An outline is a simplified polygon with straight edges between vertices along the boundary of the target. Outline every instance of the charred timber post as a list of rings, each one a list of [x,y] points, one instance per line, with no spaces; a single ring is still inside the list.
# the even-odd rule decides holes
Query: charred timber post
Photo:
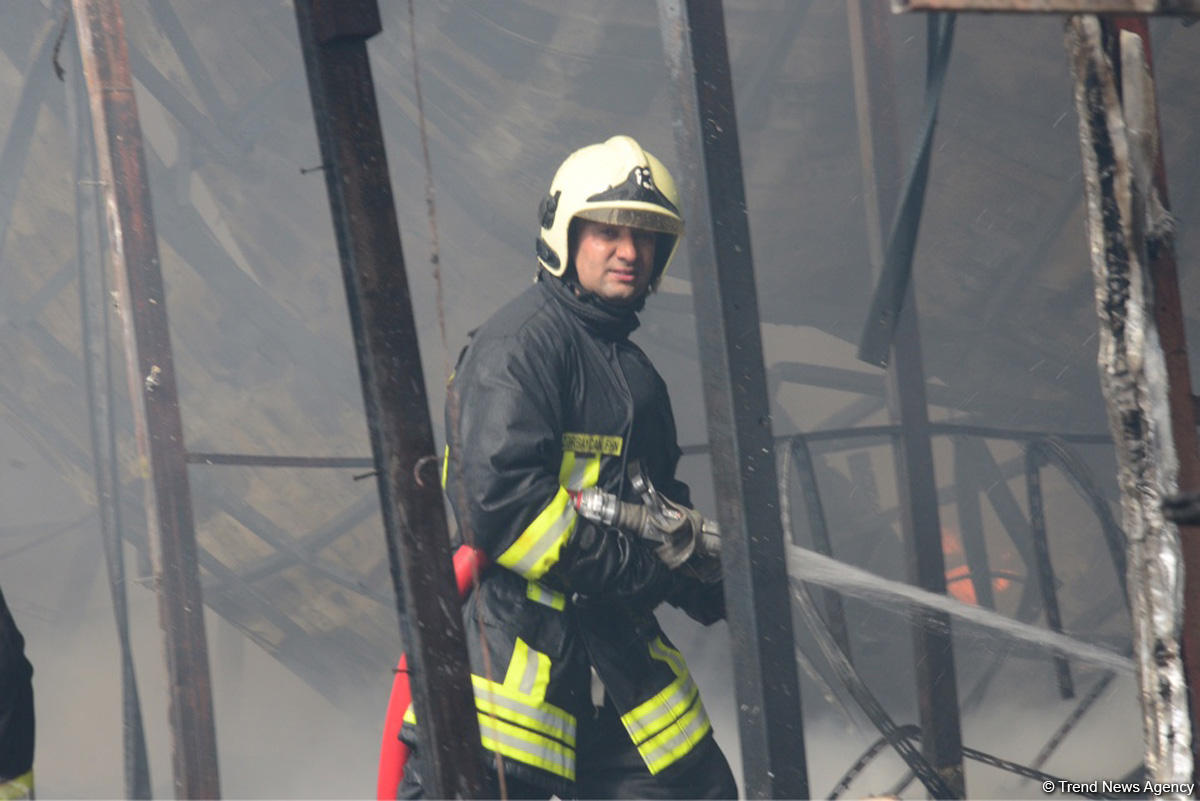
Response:
[[[108,254],[118,294],[136,439],[146,493],[147,528],[154,557],[154,575],[164,636],[170,696],[170,712],[175,793],[182,798],[219,798],[219,779],[202,597],[184,443],[163,286],[140,127],[129,65],[123,18],[118,0],[72,0],[84,69],[108,225]]]
[[[886,382],[889,412],[900,429],[893,446],[904,539],[907,544],[909,581],[927,590],[944,594],[947,588],[942,547],[938,497],[932,452],[917,309],[913,287],[910,281],[895,331]],[[853,58],[861,156],[868,196],[874,195],[879,209],[867,219],[874,224],[868,232],[872,255],[882,266],[883,230],[875,226],[894,217],[901,182],[894,91],[886,63],[879,63],[890,52],[884,7],[873,0],[850,0],[848,11]],[[943,616],[938,626],[916,624],[913,629],[914,656],[923,753],[957,797],[965,797],[960,715],[949,618]]]
[[[1098,366],[1116,452],[1128,553],[1128,584],[1145,740],[1145,762],[1148,779],[1163,783],[1187,783],[1193,774],[1192,736],[1181,648],[1183,568],[1178,529],[1163,516],[1162,499],[1176,492],[1178,465],[1171,413],[1166,359],[1159,340],[1152,300],[1155,292],[1147,265],[1147,232],[1153,239],[1158,215],[1146,213],[1155,206],[1150,177],[1157,140],[1152,107],[1153,92],[1139,38],[1127,33],[1120,37],[1126,83],[1123,110],[1112,60],[1106,54],[1101,22],[1095,16],[1079,16],[1068,19],[1066,43],[1074,80],[1088,218],[1088,234],[1100,336]]]
[[[122,723],[125,796],[132,799],[150,799],[150,776],[139,695],[131,648],[122,542],[124,538],[120,504],[120,490],[114,419],[115,396],[110,355],[109,296],[102,247],[98,184],[96,176],[94,143],[77,37],[70,37],[70,67],[66,83],[68,128],[74,132],[76,238],[84,375],[99,523],[118,638],[122,676]]]
[[[1178,468],[1177,482],[1180,494],[1200,492],[1200,458],[1186,337],[1175,253],[1174,233],[1170,227],[1168,188],[1153,81],[1153,62],[1148,23],[1145,17],[1119,17],[1114,20],[1114,28],[1138,35],[1144,44],[1142,75],[1148,82],[1142,91],[1146,118],[1135,123],[1149,138],[1149,161],[1143,168],[1151,174],[1145,182],[1151,189],[1161,210],[1160,219],[1166,224],[1150,238],[1147,248],[1148,268],[1153,289],[1153,314],[1166,367],[1168,387],[1168,402]],[[1192,733],[1193,773],[1199,756],[1196,732],[1200,730],[1200,699],[1196,689],[1200,676],[1200,525],[1179,525],[1179,534],[1184,563],[1183,630],[1184,668],[1188,686]],[[1123,65],[1123,73],[1133,72],[1131,65]]]
[[[729,627],[732,636],[745,795],[749,798],[810,798],[784,542],[747,212],[722,3],[718,0],[658,0],[660,27],[671,80],[674,126],[686,214],[695,311],[719,521],[725,539],[722,556]]]
[[[295,0],[295,9],[350,314],[381,501],[387,547],[396,594],[401,636],[415,670],[410,675],[420,748],[428,770],[425,788],[430,798],[483,797],[486,791],[475,706],[471,687],[459,600],[452,573],[449,535],[437,470],[417,475],[418,462],[435,453],[431,420],[366,40],[382,30],[377,0]]]

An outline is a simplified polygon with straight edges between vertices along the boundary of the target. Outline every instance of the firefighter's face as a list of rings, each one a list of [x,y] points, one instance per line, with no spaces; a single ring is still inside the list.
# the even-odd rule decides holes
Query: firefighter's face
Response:
[[[639,301],[648,290],[654,263],[656,238],[653,232],[631,227],[579,219],[578,240],[574,256],[574,263],[580,286],[607,301],[621,304]]]

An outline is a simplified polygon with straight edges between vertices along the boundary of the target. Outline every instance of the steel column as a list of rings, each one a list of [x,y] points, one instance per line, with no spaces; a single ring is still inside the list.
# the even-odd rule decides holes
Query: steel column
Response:
[[[992,572],[983,529],[979,487],[975,469],[967,465],[968,451],[963,445],[961,438],[953,438],[955,479],[954,486],[959,528],[965,560],[978,604],[988,609],[995,609]]]
[[[886,384],[889,412],[900,428],[894,447],[902,531],[908,550],[910,582],[927,590],[945,594],[946,584],[936,481],[932,454],[918,320],[913,285],[910,281],[893,337]],[[884,8],[871,0],[850,0],[848,7],[864,178],[879,207],[868,216],[872,258],[883,259],[883,229],[877,226],[892,219],[899,191],[899,157],[894,93],[886,60],[890,53]],[[916,624],[913,629],[914,655],[923,753],[958,797],[966,796],[956,678],[949,618],[940,614],[936,626]]]
[[[410,676],[420,749],[427,769],[425,791],[430,798],[481,797],[487,792],[458,595],[452,575],[450,545],[441,489],[437,477],[433,432],[366,40],[381,30],[377,0],[295,0],[295,8],[349,308],[379,489],[402,638],[414,668]]]
[[[803,434],[798,434],[793,437],[789,446],[794,460],[797,479],[800,485],[805,503],[814,550],[827,556],[833,556],[827,521],[824,511],[814,462],[811,451]],[[848,630],[842,598],[837,592],[825,591],[824,596],[825,616],[830,633],[849,663],[853,663]]]
[[[127,370],[137,443],[146,494],[147,529],[154,558],[154,575],[165,642],[173,742],[174,785],[177,796],[189,798],[218,798],[219,779],[201,588],[198,573],[195,534],[174,368],[141,131],[129,65],[123,18],[118,0],[72,0],[88,90],[99,171],[108,222],[108,250],[122,316]]]
[[[771,424],[746,203],[722,4],[719,0],[659,0],[660,27],[673,88],[672,99],[682,195],[690,229],[688,240],[699,348],[719,519],[724,538],[722,555],[726,602],[732,638],[746,797],[809,798],[800,696]]]
[[[1036,574],[1048,626],[1051,630],[1062,633],[1062,626],[1056,588],[1056,580],[1050,555],[1040,475],[1040,469],[1046,462],[1040,444],[1035,441],[1026,446],[1026,486],[1033,546],[1037,564]],[[1061,697],[1066,699],[1074,697],[1074,686],[1068,661],[1060,655],[1054,658],[1056,674]]]

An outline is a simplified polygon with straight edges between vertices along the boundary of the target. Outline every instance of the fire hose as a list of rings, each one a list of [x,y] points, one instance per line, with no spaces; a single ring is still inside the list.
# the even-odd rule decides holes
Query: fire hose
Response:
[[[656,551],[662,561],[671,569],[676,569],[689,561],[694,555],[717,557],[720,552],[720,537],[717,523],[703,517],[695,510],[672,501],[659,493],[635,464],[630,464],[631,486],[643,498],[641,504],[622,501],[616,496],[595,487],[570,492],[572,503],[580,516],[593,522],[638,536],[647,541],[659,544]]]

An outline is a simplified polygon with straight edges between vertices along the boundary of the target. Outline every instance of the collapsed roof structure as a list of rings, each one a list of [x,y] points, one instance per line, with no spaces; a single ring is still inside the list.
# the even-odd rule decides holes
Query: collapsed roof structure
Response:
[[[1130,642],[1112,506],[1119,497],[1105,406],[1094,366],[1097,328],[1084,227],[1087,212],[1061,18],[963,16],[945,76],[914,265],[920,349],[903,373],[928,401],[897,429],[887,415],[885,373],[854,358],[885,252],[887,205],[901,196],[899,141],[920,138],[924,20],[883,17],[868,5],[746,1],[725,6],[749,225],[756,283],[744,285],[762,320],[762,400],[727,415],[725,456],[748,458],[734,416],[770,417],[787,486],[781,497],[798,541],[887,578],[907,578],[908,528],[922,533],[935,582],[970,588],[976,604],[1125,650]],[[352,479],[374,466],[322,173],[331,169],[315,136],[305,68],[292,4],[193,4],[123,2],[183,425],[177,448],[186,461],[204,603],[321,693],[337,699],[386,675],[401,646],[376,488]],[[511,1],[417,5],[386,3],[369,51],[432,409],[441,409],[441,383],[469,328],[532,276],[533,215],[550,167],[576,146],[619,130],[633,133],[658,153],[676,153],[672,127],[687,70],[663,56],[666,27],[650,3]],[[0,36],[8,76],[1,105],[10,110],[0,162],[5,381],[0,386],[6,442],[19,442],[39,463],[13,457],[0,470],[54,475],[44,491],[5,499],[14,560],[30,560],[65,529],[53,510],[69,492],[86,511],[73,531],[94,526],[98,467],[116,482],[107,523],[149,560],[132,406],[114,363],[111,400],[97,391],[117,329],[100,271],[97,175],[87,167],[84,94],[71,26],[48,1],[11,10]],[[715,494],[708,489],[710,436],[700,401],[721,342],[759,327],[746,311],[694,315],[707,265],[695,250],[649,305],[641,338],[671,384],[690,460],[683,466],[712,510],[748,503],[749,516],[778,514],[735,487],[747,465],[717,462]],[[1196,38],[1176,20],[1153,21],[1154,65],[1179,253],[1193,252],[1197,234],[1185,224],[1197,202],[1193,137],[1200,106],[1192,91]],[[913,693],[907,644],[878,604],[830,599],[824,609],[834,634],[877,694]],[[1006,657],[991,646],[964,662],[957,688],[941,668],[919,685],[916,706],[953,707],[953,726],[981,702]],[[751,794],[797,787],[765,779],[781,730],[761,726],[768,747],[743,753]],[[914,435],[929,456],[916,493],[892,467],[892,443]],[[1060,652],[1051,685],[1065,696],[1074,692],[1071,668]],[[825,667],[804,680],[842,696]],[[892,706],[894,718],[915,720],[912,695]],[[937,630],[923,647],[944,653],[953,638]],[[704,193],[699,159],[679,166]],[[926,748],[961,766],[954,742]],[[688,218],[703,247],[706,209]],[[750,598],[759,588],[744,574],[737,586]],[[739,696],[755,680],[737,666]],[[1113,674],[1099,673],[1090,688],[1105,691]]]

